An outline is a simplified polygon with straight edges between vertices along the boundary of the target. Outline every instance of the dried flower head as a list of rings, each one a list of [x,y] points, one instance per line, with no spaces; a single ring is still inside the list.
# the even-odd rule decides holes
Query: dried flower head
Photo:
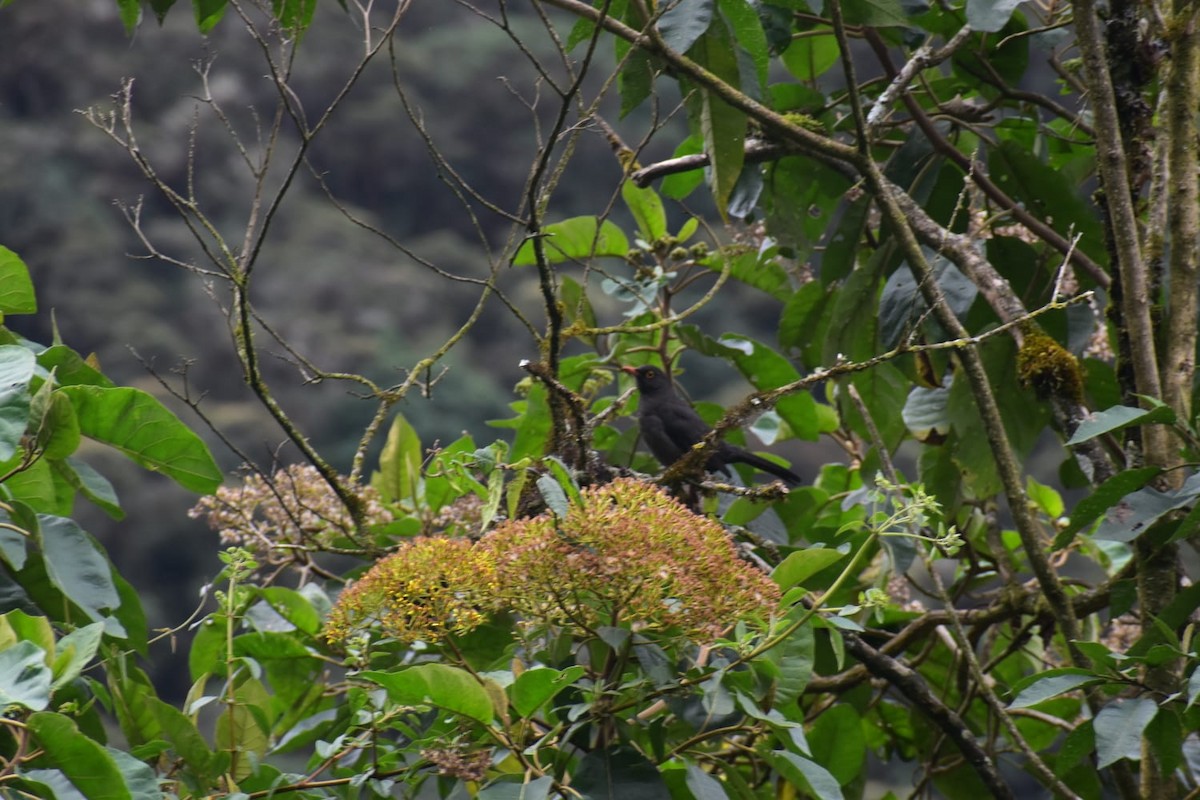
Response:
[[[495,607],[496,589],[493,567],[487,554],[463,538],[424,537],[414,539],[377,563],[357,581],[342,592],[329,617],[325,634],[330,641],[343,643],[362,629],[370,627],[403,642],[440,642],[448,635],[464,634],[483,623]]]
[[[448,748],[425,749],[420,754],[435,766],[439,775],[456,778],[465,781],[481,781],[486,777],[487,769],[491,762],[491,751],[486,749],[469,753],[458,747],[446,747]]]
[[[596,626],[628,624],[641,630],[675,631],[696,638],[712,638],[743,616],[771,614],[779,601],[779,589],[765,574],[739,559],[724,529],[715,521],[690,511],[657,486],[633,479],[619,479],[604,486],[583,490],[581,502],[572,505],[564,518],[549,515],[503,523],[479,542],[478,547],[491,555],[503,604],[531,619],[592,629]]]
[[[241,486],[221,486],[214,495],[203,497],[189,512],[190,517],[204,520],[220,535],[223,545],[247,547],[269,564],[280,564],[295,560],[298,550],[320,549],[342,538],[353,538],[355,530],[349,512],[316,469],[308,465],[293,465],[275,473],[268,482],[258,473],[247,474]],[[354,489],[362,501],[367,521],[372,524],[390,522],[393,514],[383,506],[377,491],[369,487],[361,486]]]

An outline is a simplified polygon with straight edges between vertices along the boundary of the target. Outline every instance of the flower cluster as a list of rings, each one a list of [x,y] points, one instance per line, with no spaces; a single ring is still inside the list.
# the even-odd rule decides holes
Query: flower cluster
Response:
[[[380,561],[340,595],[327,623],[326,636],[330,641],[344,643],[362,629],[370,627],[400,641],[438,643],[451,634],[463,635],[483,623],[496,606],[496,587],[493,568],[488,556],[464,538],[422,537],[408,541],[398,550]]]
[[[619,479],[604,486],[587,489],[562,519],[549,515],[503,523],[477,544],[494,562],[501,603],[530,619],[594,629],[598,626],[627,624],[640,630],[675,631],[694,638],[712,638],[741,617],[770,614],[779,602],[779,589],[765,574],[739,559],[723,527],[715,521],[690,511],[659,487],[633,479]]]
[[[215,494],[202,498],[188,513],[193,518],[202,518],[220,535],[223,545],[247,547],[268,563],[280,564],[295,560],[297,550],[318,549],[355,534],[353,522],[344,505],[315,468],[307,465],[293,465],[275,473],[269,480],[256,473],[247,475],[241,486],[221,486]],[[377,492],[369,487],[356,487],[355,491],[362,501],[367,521],[372,524],[389,522],[393,515],[383,505]]]

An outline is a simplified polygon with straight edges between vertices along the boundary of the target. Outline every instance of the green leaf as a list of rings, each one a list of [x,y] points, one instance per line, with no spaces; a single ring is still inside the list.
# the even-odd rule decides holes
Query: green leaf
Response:
[[[666,216],[662,200],[653,188],[640,188],[627,178],[622,184],[621,189],[622,198],[633,216],[643,239],[652,244],[664,238],[667,233]]]
[[[884,286],[879,305],[879,336],[884,348],[894,348],[922,317],[928,308],[912,270],[906,262],[890,276]],[[960,319],[966,315],[974,301],[978,291],[974,283],[944,257],[935,257],[931,251],[924,250],[937,284],[945,296],[949,306]]]
[[[680,54],[686,53],[692,46],[709,28],[713,18],[714,0],[679,0],[669,6],[667,11],[660,16],[657,26],[666,46]]]
[[[46,652],[31,641],[20,641],[0,652],[0,707],[19,705],[34,711],[40,711],[49,705],[52,677],[51,671],[46,664]]]
[[[771,390],[799,380],[799,373],[789,360],[765,344],[740,335],[726,334],[717,343],[727,349],[725,353],[754,387],[761,391]],[[774,408],[791,429],[794,435],[805,440],[815,441],[819,436],[820,427],[815,408],[815,401],[809,391],[798,391],[781,397]]]
[[[397,414],[391,426],[379,459],[380,470],[372,476],[371,484],[387,502],[418,499],[421,481],[422,447],[419,436],[402,414]]]
[[[687,87],[691,90],[688,106],[694,132],[699,132],[702,139],[704,152],[709,156],[710,185],[717,208],[724,216],[744,164],[744,145],[748,123],[746,114],[730,105],[708,89],[701,87]],[[717,19],[692,48],[691,55],[694,60],[731,86],[740,88],[741,82],[737,55],[729,32],[724,23]]]
[[[109,481],[84,462],[74,457],[61,461],[57,461],[52,464],[52,468],[57,476],[107,513],[110,517],[119,520],[125,516],[113,487]]]
[[[562,671],[544,667],[540,667],[528,670],[521,674],[508,689],[509,698],[513,708],[521,718],[526,718],[532,715],[554,696],[570,686],[586,672],[582,666],[573,666]]]
[[[293,36],[300,37],[310,26],[317,4],[316,0],[272,0],[274,14],[284,28],[291,32]]]
[[[631,800],[671,800],[671,795],[657,768],[642,755],[632,748],[619,746],[611,748],[590,750],[581,760],[571,782],[572,788],[585,798],[590,798],[594,800],[624,798]]]
[[[401,669],[394,672],[366,671],[359,675],[385,688],[393,701],[407,705],[429,704],[457,713],[484,724],[490,724],[494,715],[493,703],[488,692],[473,675],[465,670],[442,664],[430,663]]]
[[[73,454],[80,444],[81,438],[79,423],[69,399],[59,391],[52,391],[45,412],[37,423],[35,434],[37,445],[42,451],[45,458],[53,460],[62,460]],[[46,383],[43,388],[50,386]]]
[[[193,0],[196,24],[202,34],[208,34],[222,18],[226,9],[228,0]]]
[[[695,764],[689,762],[686,766],[686,786],[695,800],[727,800],[728,796],[721,782]]]
[[[126,30],[127,34],[132,35],[136,29],[138,23],[141,17],[141,4],[140,0],[117,0],[120,18]]]
[[[190,490],[203,494],[212,493],[221,483],[222,475],[205,443],[170,411],[151,395],[135,388],[108,388],[82,385],[61,387],[74,406],[83,435],[112,446],[143,467],[163,474]]]
[[[1141,741],[1144,730],[1159,711],[1157,704],[1148,697],[1110,701],[1095,717],[1093,725],[1095,731],[1098,768],[1103,769],[1123,758],[1136,761],[1141,759]]]
[[[770,753],[770,760],[783,777],[799,787],[806,787],[820,800],[843,800],[844,796],[837,781],[825,768],[813,761],[797,754],[780,750]]]
[[[925,441],[933,434],[944,436],[948,434],[950,429],[950,421],[947,410],[950,393],[948,389],[941,387],[930,388],[915,386],[910,392],[901,413],[902,419],[913,437],[920,441]]]
[[[790,553],[772,572],[771,577],[784,591],[802,583],[806,579],[845,558],[846,555],[836,550],[820,548],[807,548]]]
[[[37,363],[47,371],[53,371],[55,380],[58,386],[82,384],[110,387],[114,386],[113,382],[92,366],[75,351],[64,345],[53,345],[37,354]]]
[[[1027,708],[1048,699],[1080,687],[1102,682],[1101,678],[1091,671],[1075,668],[1062,668],[1048,671],[1035,676],[1032,681],[1025,684],[1010,704],[1009,708]]]
[[[601,257],[625,257],[629,250],[628,240],[623,231],[609,220],[600,221],[595,216],[580,216],[547,225],[543,228],[544,248],[547,262],[552,264]],[[514,267],[537,264],[533,241],[529,240],[522,244],[513,260]]]
[[[800,81],[805,82],[811,81],[823,74],[838,61],[840,51],[835,37],[832,33],[820,34],[814,32],[794,40],[782,54],[781,59],[789,72]]]
[[[94,620],[102,620],[108,611],[116,609],[120,604],[119,594],[113,580],[112,569],[95,540],[69,518],[40,514],[38,518],[40,528],[39,537],[48,576],[53,584]]]
[[[79,792],[89,800],[131,800],[131,794],[121,772],[111,754],[102,746],[80,732],[73,721],[58,713],[38,712],[29,717],[27,724],[45,754],[45,758],[65,775]]]
[[[37,311],[36,297],[27,267],[17,254],[5,247],[0,246],[0,315],[17,314],[31,314]]]
[[[161,737],[169,743],[172,749],[184,762],[190,771],[205,783],[213,778],[209,773],[214,755],[191,719],[172,706],[155,697],[147,697],[143,699],[158,722]]]
[[[1108,511],[1093,535],[1095,539],[1125,542],[1133,540],[1166,514],[1194,503],[1200,494],[1200,472],[1191,476],[1179,490],[1162,492],[1152,487],[1147,487],[1126,496]]]
[[[911,23],[898,0],[841,0],[846,23],[874,27],[888,27],[907,26]]]
[[[763,25],[758,12],[747,0],[720,0],[719,4],[720,12],[731,28],[735,43],[743,54],[749,57],[754,66],[754,70],[743,70],[742,82],[739,88],[748,95],[755,98],[762,98],[767,81],[770,59],[770,51]]]
[[[54,652],[52,689],[57,690],[75,680],[96,655],[104,632],[104,622],[95,622],[77,629],[62,637],[58,642]]]
[[[1093,493],[1079,502],[1071,513],[1069,523],[1056,537],[1053,545],[1054,549],[1060,549],[1070,544],[1076,533],[1089,525],[1128,495],[1143,487],[1161,473],[1161,469],[1156,467],[1143,467],[1118,473],[1098,486]]]
[[[1173,409],[1166,405],[1149,410],[1125,406],[1117,406],[1098,413],[1090,414],[1078,427],[1070,439],[1066,442],[1067,446],[1078,444],[1106,433],[1122,429],[1129,426],[1159,423],[1172,424],[1176,418]]]
[[[997,32],[1004,28],[1023,0],[967,0],[966,9],[967,21],[972,30],[987,33]]]
[[[867,743],[859,713],[851,704],[840,703],[827,708],[818,715],[807,737],[811,747],[811,755],[813,760],[827,769],[841,787],[850,784],[864,768],[867,754]]]
[[[544,474],[537,479],[536,485],[543,499],[552,513],[559,518],[565,517],[569,510],[569,502],[565,491],[558,481],[552,475]]]
[[[29,385],[36,368],[36,362],[32,353],[24,347],[13,345],[0,345],[0,462],[8,461],[14,456],[28,427],[31,401]]]
[[[167,13],[177,0],[149,0],[150,7],[155,13],[159,23],[161,25]]]
[[[775,702],[779,705],[786,705],[799,697],[811,679],[815,664],[816,652],[816,639],[812,624],[805,624],[792,633],[786,640],[766,653],[764,658],[755,662],[760,669],[772,674]],[[789,617],[804,613],[802,608],[796,608]]]

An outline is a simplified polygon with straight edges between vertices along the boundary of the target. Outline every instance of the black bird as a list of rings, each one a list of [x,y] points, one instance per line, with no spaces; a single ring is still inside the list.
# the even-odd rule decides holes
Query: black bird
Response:
[[[641,396],[638,414],[642,436],[651,452],[664,467],[670,467],[708,434],[711,429],[688,403],[676,394],[668,374],[655,366],[645,365],[640,367],[622,366],[622,371],[634,376]],[[730,475],[729,463],[743,463],[778,477],[791,487],[801,483],[800,477],[790,470],[723,440],[717,440],[706,463],[706,469]]]

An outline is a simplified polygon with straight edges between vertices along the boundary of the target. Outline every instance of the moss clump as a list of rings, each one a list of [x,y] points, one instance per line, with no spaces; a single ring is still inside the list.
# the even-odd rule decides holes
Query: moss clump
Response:
[[[1017,373],[1022,384],[1033,389],[1040,399],[1059,398],[1078,405],[1083,402],[1083,377],[1081,368],[1076,358],[1051,337],[1040,331],[1031,331],[1026,333],[1025,339],[1017,357]]]

